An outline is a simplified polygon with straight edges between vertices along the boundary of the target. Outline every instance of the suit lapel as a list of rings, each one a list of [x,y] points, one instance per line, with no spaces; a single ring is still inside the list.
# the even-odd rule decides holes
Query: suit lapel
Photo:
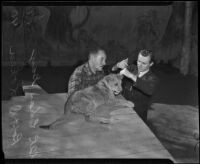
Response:
[[[151,71],[149,70],[148,72],[144,74],[141,78],[142,80],[146,80],[149,76],[150,74],[151,76]]]

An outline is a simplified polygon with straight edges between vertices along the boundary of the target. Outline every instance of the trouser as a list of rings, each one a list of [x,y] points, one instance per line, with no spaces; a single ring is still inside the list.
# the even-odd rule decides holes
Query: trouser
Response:
[[[133,100],[133,102],[135,106],[134,108],[133,108],[142,120],[146,123],[147,123],[147,117],[148,109],[148,105],[140,103],[134,102]]]
[[[149,106],[147,101],[143,100],[143,101],[134,97],[132,94],[133,93],[129,91],[128,92],[125,88],[122,93],[122,94],[125,98],[126,99],[133,102],[135,106],[133,107],[135,108],[133,108],[142,120],[146,123],[147,123],[147,115]]]

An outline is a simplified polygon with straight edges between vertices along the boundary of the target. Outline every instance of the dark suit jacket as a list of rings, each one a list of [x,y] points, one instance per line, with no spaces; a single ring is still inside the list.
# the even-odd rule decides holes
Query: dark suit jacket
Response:
[[[146,117],[143,119],[146,119],[147,115],[147,111],[150,105],[151,96],[152,96],[155,91],[157,85],[159,80],[158,79],[152,72],[151,70],[145,74],[141,77],[139,78],[138,76],[136,81],[137,82],[135,82],[128,78],[124,77],[122,83],[123,91],[122,95],[128,100],[132,101],[135,105],[135,108],[134,108],[139,115],[141,115],[141,117]],[[137,66],[133,65],[130,65],[128,68],[129,71],[136,75],[138,74]]]
[[[128,100],[132,101],[135,105],[134,109],[142,118],[143,116],[145,120],[147,116],[147,111],[150,105],[151,96],[152,96],[155,90],[159,80],[158,79],[152,72],[151,70],[145,74],[141,77],[137,77],[137,81],[135,82],[130,79],[126,77],[123,78],[122,83],[123,90],[122,95]],[[134,74],[137,75],[138,72],[137,67],[136,65],[132,64],[128,66],[128,70]],[[106,74],[113,73],[119,73],[121,69],[119,69],[115,71],[111,71],[111,69],[113,65],[109,65],[111,66],[106,66],[104,71],[105,71]]]

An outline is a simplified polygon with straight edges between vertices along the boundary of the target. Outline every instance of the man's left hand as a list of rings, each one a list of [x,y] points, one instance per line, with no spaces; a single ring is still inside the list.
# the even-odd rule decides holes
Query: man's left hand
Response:
[[[127,58],[123,60],[119,62],[118,62],[116,66],[119,68],[123,69],[127,67],[128,65],[128,58]]]

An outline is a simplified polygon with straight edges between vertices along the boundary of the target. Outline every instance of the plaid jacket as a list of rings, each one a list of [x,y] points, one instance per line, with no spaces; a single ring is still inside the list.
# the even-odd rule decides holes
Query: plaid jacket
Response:
[[[91,70],[91,69],[88,62],[86,62],[86,63],[76,68],[74,72],[72,74],[69,80],[68,85],[68,96],[72,94],[74,92],[85,88],[90,86],[94,85],[105,76],[105,75],[104,71],[99,71],[94,74]]]

